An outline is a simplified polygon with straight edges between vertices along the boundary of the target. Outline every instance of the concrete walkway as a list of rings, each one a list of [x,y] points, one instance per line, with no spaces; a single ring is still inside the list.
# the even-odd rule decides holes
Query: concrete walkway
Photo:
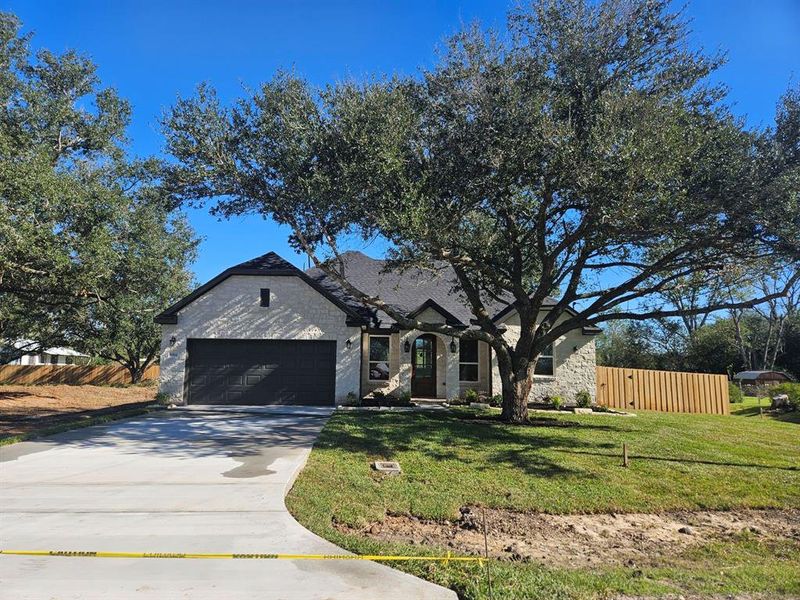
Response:
[[[150,552],[343,554],[342,550],[301,527],[285,509],[284,498],[330,412],[326,409],[272,409],[246,410],[175,410],[0,448],[0,548]],[[455,599],[455,593],[380,564],[355,561],[216,560],[31,557],[1,555],[0,560],[0,598],[29,599],[243,599],[404,599]]]

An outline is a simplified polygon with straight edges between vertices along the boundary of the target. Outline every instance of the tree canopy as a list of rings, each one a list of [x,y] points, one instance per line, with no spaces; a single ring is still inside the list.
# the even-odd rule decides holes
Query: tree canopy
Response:
[[[44,49],[32,55],[29,35],[21,35],[21,22],[12,14],[0,13],[0,282],[0,358],[7,362],[22,353],[34,353],[52,345],[70,345],[119,361],[121,344],[138,355],[130,361],[153,360],[152,351],[160,336],[152,321],[153,315],[185,292],[192,278],[186,269],[193,256],[194,235],[183,218],[173,211],[160,185],[161,163],[153,159],[131,160],[125,155],[126,133],[131,108],[113,89],[101,87],[94,63],[72,50],[58,56]],[[24,339],[32,343],[16,347],[13,342]],[[132,318],[147,324],[132,326]]]
[[[737,265],[776,256],[796,267],[800,258],[798,193],[800,173],[798,92],[791,91],[781,100],[774,129],[749,130],[731,112],[722,89],[707,78],[722,60],[688,48],[686,22],[663,0],[540,0],[510,13],[506,32],[488,32],[475,25],[450,38],[437,64],[419,75],[343,82],[317,90],[294,72],[282,72],[230,106],[223,106],[210,86],[200,86],[195,97],[180,100],[164,120],[169,150],[177,160],[168,182],[177,201],[201,202],[214,199],[218,215],[261,214],[292,227],[292,242],[357,298],[390,314],[403,327],[487,341],[496,352],[503,388],[503,415],[508,420],[523,421],[535,363],[544,348],[571,329],[621,319],[667,318],[748,306],[783,292],[739,299],[702,299],[691,308],[649,301],[693,278],[713,282]],[[375,237],[389,241],[389,268],[436,268],[444,262],[455,270],[454,290],[462,293],[475,317],[475,327],[465,331],[413,318],[350,285],[340,251],[355,240]],[[519,339],[510,340],[484,307],[488,297],[513,305],[520,317]],[[544,308],[547,296],[556,298],[555,306]]]

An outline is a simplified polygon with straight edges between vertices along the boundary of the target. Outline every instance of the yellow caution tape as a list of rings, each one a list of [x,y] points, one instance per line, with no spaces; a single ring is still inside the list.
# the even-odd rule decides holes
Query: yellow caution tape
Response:
[[[404,556],[382,555],[288,554],[254,553],[178,553],[166,552],[144,553],[91,551],[53,550],[0,550],[0,554],[11,555],[32,556],[112,558],[180,559],[260,559],[283,560],[364,560],[381,562],[394,561],[411,561],[474,562],[482,563],[485,559],[481,557],[451,556],[449,552],[445,557],[433,556]]]

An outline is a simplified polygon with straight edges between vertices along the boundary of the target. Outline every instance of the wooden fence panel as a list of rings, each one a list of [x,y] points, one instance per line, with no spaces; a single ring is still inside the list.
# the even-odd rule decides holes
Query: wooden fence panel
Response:
[[[723,375],[605,367],[597,366],[597,403],[612,408],[626,410],[651,410],[663,412],[680,412],[700,414],[730,414],[727,376]]]
[[[117,365],[97,366],[63,365],[0,365],[0,384],[15,385],[39,385],[58,384],[81,385],[99,385],[128,384],[132,382],[129,372],[123,367]],[[160,369],[158,365],[152,365],[144,371],[143,380],[155,380],[159,379]]]

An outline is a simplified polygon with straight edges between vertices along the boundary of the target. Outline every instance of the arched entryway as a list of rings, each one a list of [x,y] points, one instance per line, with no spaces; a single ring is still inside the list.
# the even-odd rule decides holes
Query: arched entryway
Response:
[[[411,376],[411,392],[413,397],[435,398],[437,385],[436,378],[436,337],[432,334],[425,334],[415,338],[411,354],[412,371]]]

